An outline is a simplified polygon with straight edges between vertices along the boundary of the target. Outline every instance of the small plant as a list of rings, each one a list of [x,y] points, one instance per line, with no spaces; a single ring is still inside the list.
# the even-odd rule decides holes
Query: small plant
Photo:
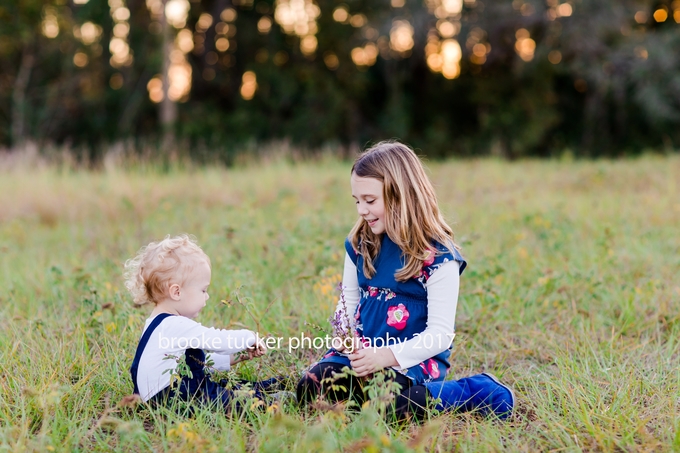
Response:
[[[332,336],[334,341],[339,340],[345,347],[348,352],[352,352],[358,339],[356,331],[356,323],[352,314],[348,313],[344,292],[344,287],[341,282],[338,286],[339,294],[340,298],[338,307],[334,313],[329,319],[332,329]]]
[[[172,354],[166,354],[163,360],[173,360],[177,363],[175,367],[164,370],[162,374],[170,374],[170,384],[171,386],[181,381],[184,377],[191,379],[193,378],[193,374],[189,366],[186,362],[186,355],[176,356]]]

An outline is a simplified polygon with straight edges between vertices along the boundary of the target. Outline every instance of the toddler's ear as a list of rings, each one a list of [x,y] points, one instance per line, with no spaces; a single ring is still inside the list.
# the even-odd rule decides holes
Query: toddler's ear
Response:
[[[177,284],[172,284],[168,289],[169,295],[171,299],[176,300],[180,300],[181,296],[181,289],[179,285]]]

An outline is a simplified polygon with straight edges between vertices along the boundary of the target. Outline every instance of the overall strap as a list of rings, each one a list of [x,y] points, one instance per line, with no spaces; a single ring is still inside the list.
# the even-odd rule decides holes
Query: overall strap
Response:
[[[168,317],[173,315],[166,313],[161,313],[152,320],[149,326],[143,334],[138,345],[134,359],[130,370],[134,388],[134,394],[139,394],[139,389],[137,383],[137,376],[139,364],[142,354],[153,332],[162,321]]]

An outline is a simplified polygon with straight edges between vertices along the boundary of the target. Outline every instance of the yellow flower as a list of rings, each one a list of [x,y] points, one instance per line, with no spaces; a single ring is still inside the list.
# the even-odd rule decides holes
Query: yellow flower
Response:
[[[279,406],[276,404],[278,403],[272,403],[272,405],[267,408],[267,413],[277,413],[279,410]]]
[[[180,438],[184,440],[192,442],[195,441],[200,440],[199,436],[195,432],[191,430],[191,424],[184,422],[178,424],[175,428],[172,428],[167,431],[167,436]]]

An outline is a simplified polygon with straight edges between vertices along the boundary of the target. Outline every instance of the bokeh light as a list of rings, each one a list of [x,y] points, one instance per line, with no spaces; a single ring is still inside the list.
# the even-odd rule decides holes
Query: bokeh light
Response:
[[[129,25],[128,21],[130,17],[130,11],[125,5],[123,0],[109,0],[110,14],[115,23],[114,28],[114,35],[109,43],[109,49],[111,53],[110,64],[115,68],[132,65],[133,60],[133,54],[127,41],[127,37],[129,32]],[[81,29],[81,35],[85,34],[82,28]]]
[[[518,30],[515,35],[516,39],[515,48],[516,52],[523,61],[528,62],[534,58],[534,54],[536,46],[536,42],[530,38],[530,34],[528,30],[523,28]]]
[[[170,64],[167,75],[168,81],[168,92],[167,90],[168,99],[175,102],[183,102],[187,100],[191,88],[192,68],[186,58],[186,54],[194,49],[193,35],[190,29],[183,29],[178,32],[173,44],[173,49],[170,55]]]
[[[243,74],[242,79],[242,84],[240,90],[241,97],[245,100],[251,100],[254,96],[257,89],[257,84],[256,75],[253,71],[248,71]]]
[[[204,32],[208,30],[212,24],[213,20],[212,16],[208,13],[202,13],[199,18],[196,24],[196,30],[200,32]]]
[[[454,38],[461,30],[460,18],[464,4],[463,0],[426,0],[427,9],[438,19],[436,30],[431,30],[428,36],[428,41],[425,48],[426,62],[431,71],[441,73],[446,79],[456,79],[460,74],[460,62],[462,58],[462,50],[458,41]],[[473,52],[471,58],[474,63],[483,64],[486,60],[486,48],[481,56],[481,47],[477,47],[477,55]],[[473,49],[479,40],[470,43],[469,49]],[[475,5],[475,0],[464,1],[471,6]]]
[[[653,14],[653,16],[656,22],[664,22],[667,20],[668,16],[668,11],[664,8],[658,8]]]
[[[155,75],[147,84],[147,89],[149,93],[150,100],[155,103],[160,103],[164,99],[163,84],[162,80],[160,75]]]
[[[453,39],[447,39],[440,42],[435,32],[428,35],[428,43],[425,48],[426,58],[426,62],[429,68],[434,72],[442,73],[443,76],[448,79],[456,79],[460,74],[460,62],[462,58],[462,50],[457,40]]]
[[[553,50],[549,52],[548,56],[548,60],[553,64],[559,64],[562,60],[562,55],[560,51],[557,50]]]
[[[263,34],[267,34],[271,30],[272,24],[272,20],[269,16],[264,16],[258,21],[257,25],[258,31]]]
[[[363,14],[357,14],[351,16],[349,21],[352,26],[356,28],[359,28],[363,26],[367,23],[367,17]]]
[[[462,50],[457,40],[453,39],[448,39],[443,41],[441,47],[441,53],[443,60],[441,71],[445,78],[450,79],[454,79],[460,75],[460,61],[462,57]]]
[[[635,21],[639,24],[643,24],[647,22],[648,18],[648,16],[646,12],[642,11],[637,11],[634,16]]]
[[[484,42],[486,38],[487,34],[484,30],[478,27],[474,27],[469,33],[465,44],[466,48],[470,50],[470,60],[473,64],[482,65],[486,62],[487,55],[491,52],[491,47],[489,43]]]
[[[560,4],[557,8],[557,12],[559,17],[568,17],[572,15],[573,9],[570,3],[564,3]]]
[[[286,34],[296,35],[300,38],[300,48],[304,55],[310,56],[315,52],[318,44],[315,35],[318,29],[316,19],[320,14],[320,8],[311,0],[277,0],[275,6],[274,19],[282,28]]]
[[[190,52],[194,49],[193,35],[191,30],[185,29],[181,29],[178,33],[175,41],[178,49],[185,54]]]
[[[458,22],[454,23],[448,20],[439,20],[437,23],[437,29],[440,35],[444,38],[451,38],[458,34],[460,30],[460,25]]]
[[[301,51],[306,55],[310,55],[315,52],[318,45],[318,39],[313,35],[307,35],[301,39],[300,46]]]
[[[167,96],[170,101],[177,102],[184,102],[188,100],[192,82],[192,68],[185,55],[195,48],[194,35],[190,29],[183,28],[176,33],[169,56],[170,63],[166,74],[167,86]],[[171,1],[166,6],[165,10],[159,9],[167,15],[168,23],[175,27],[186,23],[186,18],[188,2],[183,7],[181,2],[170,5]],[[159,103],[165,98],[165,89],[162,76],[158,75],[151,79],[147,85],[149,96],[152,102]],[[198,20],[201,25],[212,24],[212,15],[202,16]],[[147,0],[147,5],[150,10],[154,9],[159,10],[155,0]]]
[[[229,41],[227,38],[223,37],[218,37],[215,42],[215,47],[218,51],[223,52],[227,51],[229,48]]]
[[[51,39],[56,38],[59,34],[59,27],[57,19],[56,11],[51,7],[45,7],[43,11],[43,20],[41,26],[42,32],[44,36]]]
[[[130,28],[128,23],[119,23],[114,26],[113,31],[114,36],[119,37],[124,39],[128,37]]]
[[[123,6],[114,9],[111,14],[114,21],[118,22],[122,22],[127,21],[130,17],[130,13],[129,9]]]
[[[357,47],[351,50],[351,56],[352,60],[357,66],[364,67],[368,67],[374,65],[376,61],[378,54],[378,47],[373,43],[368,43],[363,47]]]
[[[226,8],[221,12],[220,17],[222,21],[227,22],[231,22],[235,21],[237,17],[237,13],[235,9],[231,8]]]
[[[324,55],[323,59],[326,66],[331,70],[336,70],[339,66],[339,59],[336,54],[331,52],[328,52]]]
[[[77,52],[74,56],[73,61],[76,66],[81,68],[87,66],[89,59],[87,55],[83,52]]]
[[[414,44],[413,37],[414,29],[408,21],[404,20],[394,20],[390,33],[390,47],[395,51],[401,53],[405,53],[411,50]]]
[[[174,27],[178,29],[184,28],[186,24],[186,20],[190,9],[190,5],[188,0],[169,0],[165,7],[165,14],[168,22]]]
[[[85,22],[82,26],[74,28],[74,34],[83,44],[90,45],[98,41],[101,36],[102,32],[102,27],[91,22]],[[114,35],[115,33],[115,27],[114,29]]]
[[[333,12],[333,18],[336,22],[340,22],[342,23],[346,22],[349,18],[350,16],[347,7],[343,5],[341,5],[336,8]]]
[[[426,0],[426,4],[430,12],[433,12],[438,19],[444,19],[452,17],[458,19],[463,7],[463,0]]]

